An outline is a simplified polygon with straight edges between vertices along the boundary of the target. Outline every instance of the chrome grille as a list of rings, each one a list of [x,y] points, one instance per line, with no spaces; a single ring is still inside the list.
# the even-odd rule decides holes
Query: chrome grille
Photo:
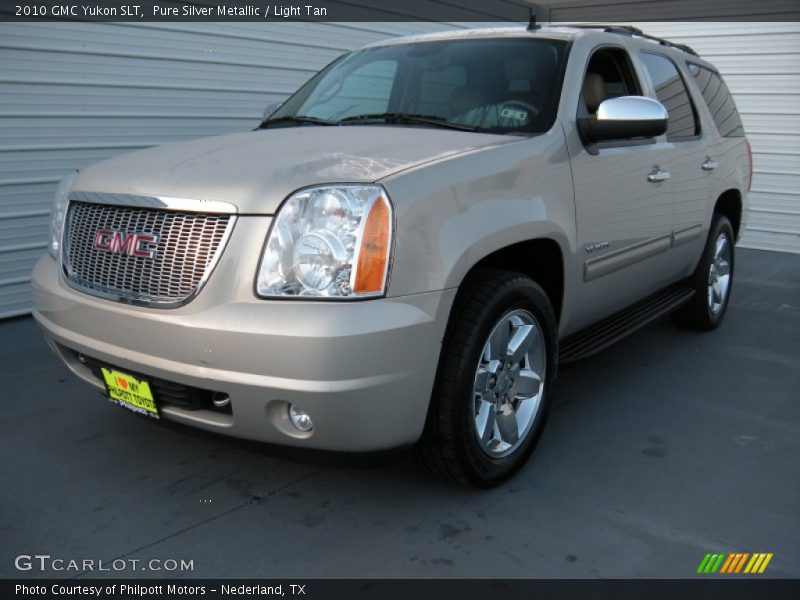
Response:
[[[166,307],[184,304],[197,294],[208,276],[224,246],[235,219],[232,215],[185,212],[128,207],[72,201],[69,205],[64,225],[62,263],[66,278],[73,286],[95,295],[136,303]],[[151,258],[98,250],[93,246],[98,229],[119,232],[156,234],[158,238],[155,255]]]

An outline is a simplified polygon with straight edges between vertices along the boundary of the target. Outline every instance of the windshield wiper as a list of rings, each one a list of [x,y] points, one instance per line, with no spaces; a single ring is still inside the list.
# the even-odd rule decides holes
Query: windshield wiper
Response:
[[[479,128],[467,125],[452,123],[441,117],[434,115],[413,114],[398,112],[386,112],[384,113],[376,113],[357,115],[346,117],[336,122],[340,124],[357,123],[374,120],[382,120],[388,123],[422,123],[440,127],[465,131],[479,131]]]
[[[287,115],[282,117],[265,119],[259,126],[259,128],[267,128],[274,124],[290,123],[305,124],[325,125],[329,126],[338,125],[338,122],[305,115]]]

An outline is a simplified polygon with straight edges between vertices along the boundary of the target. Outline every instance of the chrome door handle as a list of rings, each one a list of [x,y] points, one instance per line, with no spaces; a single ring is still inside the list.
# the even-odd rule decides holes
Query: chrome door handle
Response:
[[[647,181],[652,183],[656,183],[665,181],[670,178],[670,172],[658,169],[650,172],[647,176]]]
[[[709,157],[707,157],[701,166],[703,170],[710,171],[711,171],[718,167],[718,162],[713,160]]]

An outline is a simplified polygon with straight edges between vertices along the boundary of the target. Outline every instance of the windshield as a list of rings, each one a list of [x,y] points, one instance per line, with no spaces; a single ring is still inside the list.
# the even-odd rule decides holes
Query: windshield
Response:
[[[402,126],[433,126],[450,124],[451,128],[499,133],[529,133],[544,132],[552,126],[560,85],[561,68],[567,43],[558,40],[519,38],[448,40],[392,45],[365,49],[343,56],[316,75],[273,114],[268,121],[280,120],[285,126],[313,123],[310,119],[301,122],[291,117],[306,117],[344,125],[388,124]],[[423,117],[425,119],[405,119],[403,115]]]

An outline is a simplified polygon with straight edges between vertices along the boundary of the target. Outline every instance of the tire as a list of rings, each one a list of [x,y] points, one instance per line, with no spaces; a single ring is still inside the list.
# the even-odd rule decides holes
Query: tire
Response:
[[[483,488],[497,485],[518,471],[529,457],[543,429],[550,406],[557,372],[557,331],[553,308],[544,290],[529,277],[515,272],[490,269],[482,269],[472,274],[463,284],[456,299],[445,335],[432,397],[424,432],[415,450],[418,460],[433,473],[453,482]]]
[[[718,328],[726,313],[733,284],[735,259],[734,234],[730,221],[723,215],[715,214],[701,259],[690,281],[696,293],[691,301],[673,313],[673,319],[680,325],[699,330],[709,331]]]

